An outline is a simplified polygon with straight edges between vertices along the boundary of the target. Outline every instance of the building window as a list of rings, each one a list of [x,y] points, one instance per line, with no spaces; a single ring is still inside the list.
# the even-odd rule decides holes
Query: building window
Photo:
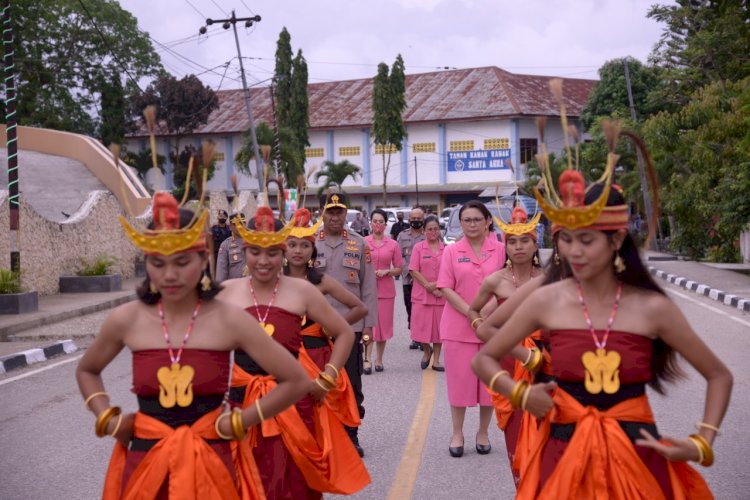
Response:
[[[510,148],[509,139],[507,138],[494,138],[490,139],[484,139],[484,150],[491,150],[508,149]]]
[[[219,162],[221,162],[225,160],[225,153],[223,152],[216,152],[214,155],[213,160]]]
[[[305,150],[305,154],[306,158],[311,158],[324,157],[324,148],[306,148]]]
[[[340,147],[339,150],[339,156],[360,156],[360,147],[358,146],[353,146],[351,147]]]
[[[417,143],[413,144],[413,153],[434,153],[436,150],[436,144],[433,142],[425,143]]]
[[[474,140],[462,140],[460,141],[450,141],[450,151],[470,151],[474,150]]]
[[[375,147],[375,154],[392,154],[397,152],[397,149],[395,145],[390,144],[386,145],[376,144]]]
[[[535,159],[538,149],[538,143],[537,139],[525,139],[521,138],[520,141],[520,160],[521,164],[525,164]]]

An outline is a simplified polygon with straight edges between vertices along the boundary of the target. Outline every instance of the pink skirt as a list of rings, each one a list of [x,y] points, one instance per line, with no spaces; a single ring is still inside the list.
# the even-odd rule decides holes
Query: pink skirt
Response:
[[[448,397],[450,405],[456,407],[492,406],[491,398],[485,385],[476,377],[471,368],[471,361],[483,345],[482,343],[474,343],[443,340],[444,364],[445,368]]]
[[[379,342],[387,341],[393,337],[394,309],[395,297],[393,298],[378,298],[378,320],[377,324],[373,329],[373,333],[374,341]]]
[[[411,339],[416,342],[425,343],[441,343],[439,330],[444,304],[434,305],[427,305],[420,303],[412,303],[411,328]]]

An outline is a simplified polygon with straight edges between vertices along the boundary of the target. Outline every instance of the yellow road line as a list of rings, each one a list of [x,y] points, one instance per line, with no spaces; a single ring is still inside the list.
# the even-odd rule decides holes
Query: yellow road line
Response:
[[[434,402],[436,382],[436,371],[428,370],[423,374],[419,401],[417,405],[410,430],[396,475],[391,486],[388,496],[388,500],[406,500],[411,498],[422,458],[422,452],[425,444]]]

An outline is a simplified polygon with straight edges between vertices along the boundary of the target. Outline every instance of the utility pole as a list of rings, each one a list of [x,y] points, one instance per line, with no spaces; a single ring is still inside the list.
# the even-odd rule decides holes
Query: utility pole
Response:
[[[654,211],[652,206],[645,173],[644,160],[642,155],[640,149],[636,148],[637,157],[639,168],[641,189],[643,194],[643,200],[647,218],[649,224],[656,222],[657,227],[652,228],[660,233],[658,221],[653,221],[653,215]],[[626,82],[629,105],[631,117],[635,125],[637,118],[633,98],[629,70],[628,63],[628,59],[624,57],[624,71]],[[656,241],[652,240],[650,244],[652,250],[657,250]]]
[[[10,0],[4,0],[2,14],[3,22],[4,73],[5,91],[6,119],[6,140],[9,204],[10,254],[10,264],[11,270],[20,273],[21,269],[20,262],[20,220],[17,141],[16,90],[15,86],[13,32],[10,9]]]
[[[244,21],[246,28],[251,27],[253,23],[261,21],[261,16],[257,15],[251,17],[241,18],[237,18],[233,9],[231,18],[227,19],[206,19],[206,25],[209,26],[215,23],[223,23],[222,26],[226,31],[231,26],[233,28],[240,68],[244,94],[246,111],[248,116],[250,133],[256,165],[256,172],[258,180],[258,194],[264,191],[265,179],[263,165],[263,158],[261,157],[256,135],[255,124],[252,111],[250,99],[250,92],[247,85],[243,62],[236,25],[236,23]],[[199,31],[200,34],[205,34],[207,30],[206,26],[202,26]]]
[[[416,206],[418,207],[420,206],[419,201],[419,192],[418,177],[417,158],[415,155],[414,160],[415,177],[416,195]]]

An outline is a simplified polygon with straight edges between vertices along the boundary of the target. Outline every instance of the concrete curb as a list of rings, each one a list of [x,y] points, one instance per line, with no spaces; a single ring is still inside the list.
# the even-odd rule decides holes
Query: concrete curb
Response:
[[[722,291],[705,284],[701,284],[695,281],[660,270],[648,265],[648,269],[651,274],[668,282],[712,299],[745,312],[750,312],[750,299],[745,298]]]
[[[0,358],[0,374],[39,362],[45,361],[57,355],[75,352],[78,349],[73,340],[63,340],[44,347],[31,349],[6,356]]]
[[[100,311],[113,308],[136,299],[137,297],[135,291],[133,293],[110,300],[86,306],[51,314],[0,328],[0,341],[7,341],[9,337],[13,334],[51,324],[57,323],[65,320],[90,314]]]

